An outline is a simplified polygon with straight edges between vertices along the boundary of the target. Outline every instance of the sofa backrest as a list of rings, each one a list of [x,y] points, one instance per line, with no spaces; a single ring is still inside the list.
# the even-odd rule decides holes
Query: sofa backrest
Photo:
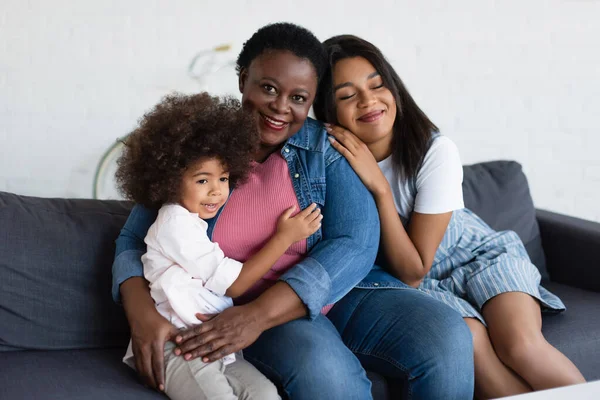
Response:
[[[129,213],[131,205],[125,202],[89,200],[49,199],[29,197],[0,192],[0,322],[0,350],[89,348],[126,345],[128,338],[128,326],[121,307],[113,303],[110,292],[111,282],[111,267],[114,254],[114,242]]]
[[[114,254],[114,242],[130,211],[131,204],[126,202],[74,199],[43,199],[0,192],[0,322],[0,351],[27,349],[59,349],[125,346],[128,340],[128,326],[121,307],[113,303],[111,296],[111,267]],[[501,161],[465,166],[463,187],[466,206],[482,217],[494,230],[511,229],[516,231],[525,243],[531,258],[539,268],[545,265],[533,205],[525,177],[518,163]]]
[[[495,230],[512,230],[516,232],[523,242],[531,260],[536,266],[545,280],[549,278],[546,268],[546,263],[541,241],[541,237],[534,206],[526,178],[519,163],[512,161],[493,161],[468,166],[464,166],[463,191],[465,206],[473,211]]]

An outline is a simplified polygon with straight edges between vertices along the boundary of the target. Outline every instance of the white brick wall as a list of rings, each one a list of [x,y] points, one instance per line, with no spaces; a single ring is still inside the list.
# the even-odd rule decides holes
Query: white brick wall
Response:
[[[488,0],[367,2],[361,1],[210,1],[176,0],[81,1],[3,0],[0,15],[0,190],[43,196],[90,197],[94,168],[104,150],[132,128],[139,116],[169,90],[195,91],[200,86],[186,76],[186,67],[196,51],[230,41],[237,48],[256,29],[269,21],[286,20],[305,25],[323,39],[338,33],[353,33],[375,42],[389,58],[421,106],[442,130],[457,142],[465,163],[496,159],[514,159],[522,163],[529,178],[534,200],[539,207],[600,221],[600,5],[597,0],[543,0],[493,2]],[[234,76],[210,85],[220,92],[235,90]]]

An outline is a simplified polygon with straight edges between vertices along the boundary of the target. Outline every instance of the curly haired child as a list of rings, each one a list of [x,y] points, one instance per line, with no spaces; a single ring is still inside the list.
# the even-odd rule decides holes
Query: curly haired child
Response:
[[[228,198],[231,187],[244,181],[251,167],[252,157],[257,150],[259,139],[253,120],[242,110],[239,101],[229,98],[221,99],[203,93],[189,96],[179,95],[168,96],[140,120],[139,127],[126,139],[124,152],[118,162],[117,181],[122,192],[127,198],[147,207],[160,208],[157,219],[146,235],[147,253],[142,257],[145,278],[150,282],[150,292],[160,314],[179,329],[199,324],[196,313],[213,314],[232,306],[232,299],[241,295],[261,278],[293,243],[306,238],[319,229],[322,217],[315,203],[293,216],[295,206],[288,208],[279,219],[276,232],[263,248],[244,263],[225,257],[218,244],[210,241],[205,220],[215,217]],[[206,363],[199,358],[189,361],[173,354],[174,344],[169,341],[164,350],[166,365],[164,392],[172,399],[279,399],[275,386],[248,362],[232,354],[216,362]],[[139,368],[130,345],[124,361],[131,366]]]

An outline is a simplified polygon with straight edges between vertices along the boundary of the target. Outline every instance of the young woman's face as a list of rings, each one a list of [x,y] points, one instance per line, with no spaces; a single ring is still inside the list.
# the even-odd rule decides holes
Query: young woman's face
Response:
[[[197,213],[201,219],[208,219],[214,217],[219,209],[223,206],[229,195],[229,174],[219,159],[214,158],[210,159],[203,159],[191,164],[185,171],[182,179],[180,204],[192,213]]]
[[[396,102],[390,90],[384,86],[382,78],[370,62],[362,57],[353,57],[340,60],[335,65],[333,71],[333,83],[337,117],[339,124],[348,129],[369,146],[382,141],[390,143],[397,111]]]
[[[251,111],[256,118],[261,138],[261,147],[272,151],[300,130],[306,119],[316,93],[318,80],[315,69],[310,61],[300,58],[288,51],[271,51],[262,54],[253,60],[248,68],[241,71],[239,83],[244,107]]]

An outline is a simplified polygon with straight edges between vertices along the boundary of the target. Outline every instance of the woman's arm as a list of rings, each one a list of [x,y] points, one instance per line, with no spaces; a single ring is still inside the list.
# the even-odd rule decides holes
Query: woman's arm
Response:
[[[150,295],[147,281],[141,277],[132,277],[121,284],[122,301],[130,327],[131,333],[132,348],[137,371],[147,386],[163,391],[165,379],[164,350],[164,344],[178,333],[177,328],[159,314]]]
[[[331,143],[350,163],[367,187],[374,195],[380,217],[381,225],[382,244],[389,266],[390,272],[407,284],[417,288],[424,276],[429,272],[437,250],[443,238],[453,212],[433,214],[412,213],[407,233],[402,223],[395,205],[392,191],[388,182],[379,167],[373,155],[365,144],[352,133],[340,127],[330,127],[329,132],[336,138]]]
[[[390,272],[408,285],[418,287],[424,277],[430,270],[437,250],[442,240],[451,217],[452,213],[434,214],[421,214],[413,212],[410,221],[407,234],[395,206],[391,190],[383,190],[374,194],[379,212],[381,223],[382,244],[387,259]]]
[[[290,286],[284,282],[279,281],[263,293],[259,298],[245,305],[232,307],[215,316],[209,316],[197,315],[202,324],[181,332],[176,336],[175,340],[178,346],[174,352],[178,355],[183,355],[187,361],[201,356],[204,362],[211,362],[250,346],[266,330],[292,320],[306,316],[307,310],[298,296]]]
[[[322,238],[311,250],[309,254],[279,278],[290,285],[308,309],[310,319],[317,318],[324,306],[337,302],[362,280],[373,267],[379,245],[380,225],[376,206],[372,196],[345,158],[328,145],[328,150],[325,156],[330,162],[326,169],[326,191],[323,209]]]
[[[177,332],[176,328],[159,314],[150,295],[148,283],[143,277],[143,269],[141,257],[147,250],[143,240],[149,228],[156,218],[156,211],[136,205],[132,211],[116,242],[116,253],[113,265],[113,296],[116,302],[122,301],[131,330],[132,340],[132,347],[135,359],[137,371],[147,385],[164,391],[164,344]]]
[[[326,168],[326,193],[322,224],[323,239],[312,248],[309,255],[285,273],[276,284],[265,291],[254,301],[245,305],[229,308],[209,321],[182,333],[177,337],[178,353],[189,359],[202,356],[211,361],[249,346],[264,330],[307,315],[312,318],[318,316],[325,305],[334,303],[347,293],[366,276],[371,269],[377,253],[380,234],[379,220],[374,200],[346,160],[331,148],[328,155],[334,159]]]
[[[141,261],[141,257],[146,251],[146,246],[144,240],[149,228],[155,220],[157,216],[157,211],[146,208],[140,205],[136,205],[132,210],[116,241],[116,248],[115,257],[112,268],[112,292],[113,298],[117,303],[121,302],[121,294],[120,289],[123,282],[133,277],[143,277],[143,266]]]

